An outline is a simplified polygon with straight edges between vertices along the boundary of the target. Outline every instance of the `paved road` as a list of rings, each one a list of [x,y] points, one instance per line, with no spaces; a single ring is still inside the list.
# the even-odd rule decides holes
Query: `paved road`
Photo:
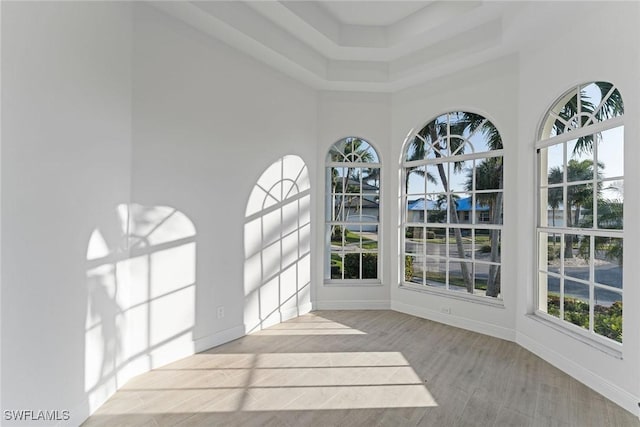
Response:
[[[585,300],[589,300],[589,292],[587,285],[569,280],[571,277],[585,280],[589,280],[589,271],[588,267],[565,267],[565,283],[565,295]],[[595,273],[596,282],[608,285],[612,287],[621,288],[623,269],[622,267],[612,263],[605,264],[596,266]],[[614,302],[620,300],[620,294],[610,291],[601,289],[597,289],[594,296],[596,304],[605,305],[610,305]],[[548,276],[548,288],[549,292],[560,292],[560,280],[556,277]]]
[[[570,280],[571,277],[584,280],[589,280],[589,267],[565,267],[565,275],[569,277],[565,281],[565,295],[576,298],[589,301],[589,290],[587,285]],[[606,263],[595,266],[595,278],[596,282],[607,285],[612,287],[621,288],[623,271],[622,267],[614,263]],[[620,300],[620,294],[610,291],[602,289],[596,289],[595,297],[595,303],[601,305],[610,305],[614,302]],[[446,244],[427,244],[427,255],[438,255],[444,257],[446,256]],[[560,281],[557,277],[548,276],[548,288],[549,292],[560,293]],[[421,250],[421,244],[410,241],[406,241],[407,253],[414,253]],[[457,262],[451,262],[449,267],[451,272],[455,274],[460,271],[460,264]],[[490,255],[481,253],[476,251],[476,259],[489,261]],[[476,278],[487,280],[487,272],[478,270],[476,273]],[[464,244],[465,256],[471,258],[471,244]],[[422,261],[423,256],[417,256],[416,261]],[[453,250],[457,256],[457,251],[453,245],[450,250]],[[549,269],[559,274],[559,269]]]

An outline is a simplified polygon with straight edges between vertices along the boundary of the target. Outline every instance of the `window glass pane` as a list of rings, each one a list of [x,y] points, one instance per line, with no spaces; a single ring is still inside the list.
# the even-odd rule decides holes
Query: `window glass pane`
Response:
[[[418,199],[409,199],[406,204],[406,210],[407,208],[406,217],[406,222],[411,223],[424,222],[425,214],[425,201],[423,197]]]
[[[424,257],[420,256],[406,255],[405,258],[404,274],[404,278],[405,282],[411,282],[421,284],[423,284],[424,264]]]
[[[559,285],[560,279],[540,272],[539,277],[539,286],[546,290],[546,301],[541,301],[541,309],[550,315],[555,317],[560,318],[560,287]]]
[[[360,253],[346,253],[344,257],[344,279],[360,279],[361,255]]]
[[[362,253],[362,279],[374,279],[378,277],[378,257],[376,253]]]
[[[565,211],[564,206],[565,206],[563,198],[563,187],[552,187],[550,188],[545,188],[541,189],[541,195],[542,203],[547,205],[546,214],[546,221],[543,225],[549,227],[565,227],[564,215]]]
[[[590,244],[590,236],[567,234],[565,236],[564,259],[564,274],[571,277],[581,279],[586,281],[590,280],[589,274]]]
[[[474,289],[473,276],[473,263],[469,262],[455,261],[449,261],[449,289],[454,291],[467,292],[471,289]]]
[[[425,252],[425,229],[422,227],[405,227],[405,253],[413,255],[423,255]]]
[[[425,206],[427,210],[427,222],[432,223],[445,223],[447,220],[448,202],[447,204],[448,197],[444,194],[431,194],[426,201]]]
[[[495,157],[477,160],[475,166],[475,190],[482,190],[501,189],[503,184],[502,176],[503,164],[503,158],[501,157]],[[467,178],[468,183],[470,181],[471,175],[469,174]]]
[[[572,159],[568,161],[567,168],[567,182],[585,181],[589,181],[594,179],[594,170],[595,172],[594,163],[592,160],[580,160]]]
[[[362,229],[361,236],[361,248],[363,252],[378,252],[378,242],[379,238],[376,225],[364,225],[360,228]]]
[[[425,271],[426,285],[441,288],[446,288],[446,261],[442,260],[434,259],[427,256],[425,266]]]
[[[607,130],[601,133],[601,137],[597,146],[597,151],[598,163],[601,165],[600,172],[602,178],[615,178],[624,176],[624,134],[623,127],[616,128]]]
[[[371,163],[378,163],[379,161],[376,151],[369,144],[365,143],[363,145],[362,160]]]
[[[476,194],[476,204],[475,208],[476,212],[475,219],[475,223],[486,224],[502,224],[503,218],[502,211],[503,193],[501,192],[485,192]]]
[[[564,179],[563,177],[564,169],[564,144],[558,144],[549,147],[541,149],[541,159],[543,163],[542,171],[546,171],[546,177],[548,177],[548,183],[553,184],[562,183]],[[546,167],[545,164],[545,159],[546,161]]]
[[[445,258],[446,256],[446,229],[442,228],[426,228],[425,243],[426,241],[426,254],[431,256],[435,256]]]
[[[466,161],[462,162],[457,162],[450,165],[450,180],[449,185],[450,191],[454,192],[465,193],[472,190],[473,186],[473,161]]]
[[[564,320],[589,330],[589,287],[584,284],[569,280],[565,280],[564,287]]]
[[[617,288],[622,289],[623,269],[623,256],[622,252],[623,238],[601,237],[595,237],[595,257],[594,266],[595,282]]]
[[[330,255],[331,263],[331,279],[343,279],[343,266],[344,264],[343,259],[343,255],[335,252],[331,252],[331,257]]]
[[[540,274],[540,278],[542,279],[541,284],[546,289],[547,293],[547,298],[546,305],[547,313],[556,317],[560,318],[560,285],[561,279],[557,276],[544,274]]]
[[[490,262],[501,263],[501,245],[500,241],[501,237],[501,230],[475,230],[475,259]]]
[[[561,258],[560,260],[563,241],[561,235],[541,232],[540,234],[541,254],[541,259],[545,259],[544,256],[546,251],[546,263],[541,261],[540,263],[542,268],[555,273],[560,273]]]
[[[471,259],[473,248],[473,229],[449,228],[449,255],[451,258],[466,259]]]
[[[474,288],[485,293],[492,293],[496,297],[499,292],[500,288],[500,265],[492,265],[480,263],[474,263],[474,273],[475,277],[474,284]]]
[[[598,334],[606,337],[618,342],[622,342],[622,295],[621,293],[595,287],[594,292],[594,331]]]
[[[618,181],[605,181],[600,184],[602,189],[598,195],[598,205],[597,224],[598,228],[607,229],[616,229],[621,230],[623,227],[623,206],[624,202],[623,187],[623,180]]]
[[[602,121],[614,117],[622,115],[624,111],[623,101],[618,89],[614,88],[612,84],[608,82],[596,82],[589,85],[586,85],[583,91],[585,95],[590,97],[590,101],[595,105],[595,115],[596,121]]]
[[[466,141],[465,139],[455,136],[451,136],[449,139],[449,155],[453,156],[458,155],[468,154],[473,152],[470,145]]]
[[[405,157],[405,161],[410,161],[421,160],[424,158],[424,154],[422,148],[425,144],[416,137],[407,145],[406,153]]]
[[[418,166],[405,168],[405,176],[406,194],[411,195],[424,195],[427,190],[426,187],[426,182],[427,178],[426,171],[426,166],[422,165],[423,166]]]
[[[566,218],[567,222],[566,227],[593,228],[593,218],[592,214],[593,210],[593,186],[590,184],[581,184],[575,185],[567,186],[567,200],[564,208],[567,210]]]
[[[448,176],[449,167],[449,163],[440,163],[436,164],[432,164],[426,165],[426,173],[425,177],[426,181],[427,192],[432,193],[443,193],[445,190],[443,185],[442,176],[446,180]]]
[[[586,164],[593,165],[594,161],[594,150],[593,150],[595,135],[590,135],[567,142],[567,153],[568,163],[571,168],[571,163],[579,164],[584,162]],[[591,177],[587,178],[572,176],[572,170],[568,169],[568,181],[591,179]]]

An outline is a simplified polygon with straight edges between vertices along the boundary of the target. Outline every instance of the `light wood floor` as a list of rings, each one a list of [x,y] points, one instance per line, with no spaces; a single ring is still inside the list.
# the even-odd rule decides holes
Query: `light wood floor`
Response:
[[[637,418],[516,344],[391,311],[321,311],[302,316],[260,332],[176,362],[132,379],[82,425],[87,427],[102,426],[335,426],[545,426],[640,426]]]

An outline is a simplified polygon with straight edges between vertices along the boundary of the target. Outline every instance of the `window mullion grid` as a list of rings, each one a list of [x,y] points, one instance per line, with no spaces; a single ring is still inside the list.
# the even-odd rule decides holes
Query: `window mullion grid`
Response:
[[[582,137],[601,132],[621,126],[624,124],[623,116],[617,116],[606,120],[572,131],[561,133],[561,134],[544,139],[535,143],[535,149],[541,149],[556,145]]]
[[[589,267],[589,331],[594,334],[594,309],[595,291],[594,287],[595,277],[595,235],[589,236],[590,242]]]
[[[561,232],[560,261],[560,270],[559,272],[560,276],[559,280],[560,292],[560,319],[564,320],[565,316],[564,315],[564,287],[565,277],[564,270],[565,264],[564,266],[565,252],[565,244],[566,234]]]
[[[426,237],[427,235],[426,226],[422,225],[422,235],[424,240],[425,240],[424,244],[421,245],[421,263],[422,277],[421,282],[423,286],[427,285],[427,268]]]
[[[576,91],[577,107],[578,127],[580,127],[581,122],[582,104],[581,87],[577,85]]]
[[[476,159],[472,159],[472,177],[471,196],[471,200],[472,204],[471,209],[471,218],[470,224],[475,225],[477,222],[476,213],[477,195],[476,191],[477,187],[476,176],[477,175],[476,170]]]
[[[346,259],[346,229],[343,221],[341,228],[341,243],[340,254],[342,262],[341,277],[342,280],[344,280]],[[344,212],[342,214],[344,217]],[[344,196],[343,199],[344,201]]]
[[[597,222],[598,214],[598,190],[597,167],[597,162],[594,165],[594,176],[592,182],[591,181],[592,187],[592,208],[591,206],[592,214],[592,222],[591,224],[594,229],[598,228],[598,220]]]
[[[568,161],[567,144],[565,141],[563,144],[563,166],[562,164],[563,172],[562,184],[563,186],[563,223],[566,228],[569,220],[569,215],[571,215],[571,207],[568,202],[568,190],[567,186],[568,178],[568,169],[567,167]]]

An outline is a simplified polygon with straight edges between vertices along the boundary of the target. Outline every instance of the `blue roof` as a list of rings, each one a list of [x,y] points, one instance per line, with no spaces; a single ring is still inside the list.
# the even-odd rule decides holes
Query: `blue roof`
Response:
[[[468,197],[457,200],[457,211],[470,211],[471,209],[472,197]],[[425,198],[421,198],[416,200],[408,202],[408,210],[416,210],[420,211],[425,209]],[[436,210],[438,209],[436,201],[431,200],[426,200],[426,210]],[[476,206],[476,211],[489,211],[489,205],[480,205],[479,202]]]
[[[425,198],[421,198],[416,200],[408,202],[408,209],[411,210],[424,210],[425,208]],[[427,210],[436,210],[437,208],[436,204],[435,202],[431,200],[426,200]]]

